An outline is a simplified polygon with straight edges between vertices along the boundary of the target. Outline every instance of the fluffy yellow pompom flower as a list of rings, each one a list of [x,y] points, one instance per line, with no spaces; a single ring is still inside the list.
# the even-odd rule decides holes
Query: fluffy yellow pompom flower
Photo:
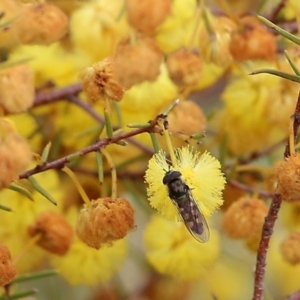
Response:
[[[213,231],[211,240],[205,244],[198,243],[188,232],[182,223],[176,222],[171,222],[158,216],[154,216],[146,229],[144,238],[145,240],[146,256],[151,265],[160,273],[172,276],[182,280],[194,280],[199,278],[204,275],[206,270],[211,266],[218,256],[220,248],[218,232]]]
[[[196,201],[204,216],[208,216],[223,203],[222,195],[222,191],[224,188],[225,180],[220,170],[221,165],[217,159],[211,156],[208,152],[204,152],[202,155],[198,152],[193,151],[192,147],[184,147],[182,148],[176,149],[176,166],[173,168],[181,173],[184,181],[189,187]],[[151,206],[156,209],[165,217],[171,220],[174,220],[178,219],[178,214],[175,207],[169,197],[167,188],[163,183],[163,179],[166,173],[170,168],[166,160],[165,154],[161,151],[151,158],[149,162],[148,169],[145,176],[146,181],[149,185],[147,192]]]
[[[124,239],[116,241],[111,247],[103,247],[99,250],[90,247],[76,238],[70,248],[67,255],[63,257],[57,256],[53,257],[51,261],[52,265],[59,270],[60,274],[68,280],[71,284],[78,285],[76,284],[95,285],[107,281],[119,270],[127,254],[127,244]]]
[[[70,26],[71,36],[74,43],[75,47],[85,52],[95,61],[103,59],[111,54],[119,40],[128,34],[129,28],[126,18],[126,14],[122,13],[124,2],[119,0],[96,0],[92,1],[81,1],[85,3],[71,15]]]

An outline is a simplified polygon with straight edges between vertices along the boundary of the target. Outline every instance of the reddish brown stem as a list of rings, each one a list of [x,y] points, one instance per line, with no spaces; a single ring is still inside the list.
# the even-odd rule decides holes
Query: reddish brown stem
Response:
[[[272,235],[276,219],[281,205],[282,199],[280,194],[274,194],[270,208],[267,216],[266,216],[262,231],[262,235],[259,247],[257,254],[257,258],[255,274],[255,287],[254,291],[253,300],[259,300],[263,299],[264,283],[267,251],[269,246],[269,242]]]
[[[266,262],[266,258],[270,240],[278,213],[281,206],[282,198],[280,194],[275,193],[273,198],[267,215],[263,226],[262,235],[259,247],[257,254],[257,259],[255,272],[254,289],[253,300],[263,300],[264,281]],[[293,116],[293,132],[294,138],[296,141],[299,125],[300,127],[300,94],[299,92],[295,111]],[[290,156],[290,144],[289,140],[288,140],[284,154],[285,159]]]
[[[27,178],[35,174],[43,172],[50,169],[61,169],[74,158],[83,156],[91,152],[97,151],[101,148],[113,143],[117,143],[118,141],[125,140],[131,137],[142,133],[154,131],[158,117],[156,119],[150,122],[150,126],[146,128],[140,128],[133,130],[129,132],[120,134],[113,137],[100,140],[89,146],[81,150],[48,163],[48,162],[40,166],[36,166],[36,167],[25,172],[19,175],[19,179]]]
[[[242,190],[243,190],[249,193],[257,193],[260,197],[265,198],[272,198],[274,195],[274,193],[263,190],[258,190],[242,183],[236,180],[232,179],[227,182],[230,184],[230,185]]]
[[[58,88],[54,90],[48,91],[50,92],[38,91],[36,94],[33,105],[34,107],[47,104],[59,100],[66,99],[71,96],[73,96],[79,94],[82,90],[81,84],[80,83],[76,83],[62,88]]]

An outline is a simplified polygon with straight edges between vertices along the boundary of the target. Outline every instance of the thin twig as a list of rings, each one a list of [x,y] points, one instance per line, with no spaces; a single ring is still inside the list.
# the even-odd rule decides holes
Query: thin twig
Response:
[[[82,91],[81,84],[77,83],[76,84],[70,85],[66,87],[56,89],[49,92],[37,92],[36,95],[33,106],[34,107],[45,105],[52,103],[56,101],[64,101],[66,100],[80,107],[88,113],[97,121],[102,124],[106,123],[105,122],[104,118],[99,114],[88,104],[80,99],[77,95]],[[146,153],[151,155],[155,152],[151,148],[147,146],[133,138],[128,138],[127,141],[133,145],[140,149]],[[115,130],[119,128],[114,128]]]
[[[155,129],[156,124],[157,126],[157,121],[160,117],[159,115],[157,118],[149,122],[150,126],[146,128],[138,128],[126,133],[122,133],[111,138],[102,139],[87,147],[73,153],[48,163],[48,162],[42,165],[39,165],[34,168],[27,171],[19,175],[19,179],[27,178],[35,174],[43,172],[50,169],[61,169],[73,159],[77,157],[81,157],[89,153],[97,151],[101,148],[106,146],[110,144],[116,143],[122,140],[125,140],[133,136],[143,133],[148,132],[153,132]]]
[[[276,21],[277,17],[281,11],[285,6],[287,0],[281,0],[277,5],[277,6],[273,8],[273,9],[267,18],[272,22]]]
[[[46,92],[38,91],[36,94],[34,101],[33,107],[35,107],[51,103],[55,101],[66,99],[71,96],[78,95],[82,90],[81,84],[80,83],[76,83],[62,88],[57,88],[57,89]]]
[[[257,258],[255,274],[254,291],[253,300],[259,300],[263,299],[264,285],[264,281],[266,262],[267,251],[269,247],[269,242],[273,232],[273,230],[281,204],[282,198],[280,194],[275,194],[272,200],[270,208],[267,216],[266,216],[262,231],[262,235],[260,243],[257,254]]]
[[[262,231],[262,235],[260,243],[257,254],[257,257],[255,273],[254,288],[253,300],[263,300],[264,282],[265,273],[267,250],[268,252],[269,243],[278,214],[282,201],[282,197],[279,193],[275,193],[270,206],[267,217],[266,216]],[[292,117],[294,122],[293,125],[293,130],[294,138],[296,141],[299,125],[300,127],[300,94],[299,92],[295,111]],[[288,139],[284,154],[284,158],[290,157],[290,143]]]
[[[227,182],[231,185],[233,185],[232,186],[245,191],[249,193],[255,193],[261,197],[262,198],[272,198],[274,195],[274,193],[263,190],[257,190],[257,189],[250,186],[244,184],[236,180],[232,179]]]

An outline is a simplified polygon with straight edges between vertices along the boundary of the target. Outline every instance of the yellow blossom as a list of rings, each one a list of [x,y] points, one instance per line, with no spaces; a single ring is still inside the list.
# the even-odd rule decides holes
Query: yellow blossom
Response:
[[[266,276],[266,284],[272,294],[276,296],[277,299],[284,299],[288,295],[294,292],[299,289],[300,265],[292,265],[284,259],[280,251],[280,245],[281,239],[273,235],[271,240],[271,244],[268,250],[267,261],[267,267],[268,265]]]
[[[284,4],[284,6],[281,12],[285,19],[289,20],[293,20],[299,16],[300,10],[300,4],[298,0],[287,0]]]
[[[196,19],[195,20],[196,12],[196,8],[197,4],[195,0],[174,0],[172,5],[171,12],[164,22],[157,28],[157,33],[155,37],[158,44],[163,51],[168,52],[173,51],[179,48],[184,46],[188,46],[188,43],[191,42],[192,35],[194,31]]]
[[[208,152],[204,152],[202,155],[198,152],[193,151],[192,147],[185,147],[176,149],[176,165],[171,168],[180,172],[184,181],[189,187],[196,201],[204,216],[208,216],[223,203],[222,192],[225,184],[225,180],[220,170],[220,164],[218,160],[210,155]],[[149,162],[148,169],[145,176],[146,181],[149,185],[147,192],[151,206],[156,209],[165,217],[171,220],[178,219],[178,214],[173,204],[168,195],[167,187],[163,183],[163,179],[169,168],[165,155],[161,150],[151,158]]]
[[[280,208],[279,218],[284,226],[291,230],[300,230],[300,203],[299,201],[295,201],[293,202],[283,202],[282,205],[281,210]]]
[[[188,232],[182,223],[178,222],[172,222],[164,219],[158,216],[153,216],[153,217],[145,231],[144,240],[145,238],[146,256],[151,265],[160,273],[172,276],[178,279],[185,280],[193,280],[202,277],[217,258],[220,250],[219,239],[218,233],[214,230],[212,230],[212,237],[208,243],[202,244],[196,241]]]
[[[3,243],[9,247],[14,258],[21,252],[28,243],[30,239],[28,232],[28,227],[34,222],[37,215],[42,212],[47,210],[58,211],[61,205],[55,206],[33,189],[29,183],[25,182],[23,185],[30,191],[31,191],[34,201],[31,201],[21,194],[7,189],[0,192],[0,204],[9,207],[14,211],[10,212],[0,210],[1,227],[0,230],[0,243]],[[58,203],[61,198],[63,193],[62,189],[58,189],[59,180],[55,171],[48,171],[44,173],[36,175],[35,176],[40,185],[52,195]],[[45,256],[46,252],[38,247],[36,246],[31,249],[17,264],[17,268],[20,273],[27,272],[31,270],[40,263]]]
[[[192,299],[199,299],[199,295],[201,295],[201,299],[208,299],[213,300],[212,295],[215,295],[215,299],[230,300],[250,299],[253,294],[253,273],[248,270],[253,264],[248,264],[246,260],[242,262],[234,256],[225,255],[223,254],[208,271],[206,275],[195,287],[195,289],[192,294]]]
[[[80,71],[91,63],[91,59],[81,52],[76,50],[70,51],[65,50],[59,43],[54,43],[48,46],[33,45],[18,47],[10,56],[10,60],[29,59],[31,60],[27,63],[33,70],[35,74],[35,81],[36,85],[41,85],[50,80],[54,81],[56,85],[63,86],[78,81],[78,78]]]
[[[126,240],[118,240],[111,246],[104,246],[99,250],[89,247],[77,238],[75,238],[66,256],[62,257],[56,256],[51,259],[52,264],[68,282],[74,285],[80,284],[91,285],[96,285],[102,282],[108,281],[121,267],[127,253],[127,245]]]
[[[222,95],[225,107],[217,119],[218,124],[217,129],[221,136],[226,135],[229,150],[236,155],[244,155],[258,150],[282,139],[287,133],[289,118],[293,111],[297,97],[297,86],[292,83],[287,84],[285,80],[275,76],[271,76],[267,74],[261,74],[256,76],[241,76],[235,80],[228,84]],[[243,71],[248,72],[265,67],[265,63],[257,63],[246,66]]]
[[[160,74],[155,81],[145,81],[139,84],[134,85],[134,86],[125,92],[122,102],[120,104],[120,108],[123,113],[123,119],[124,123],[139,122],[146,122],[150,119],[154,118],[158,113],[160,113],[171,103],[178,97],[178,91],[176,86],[169,77],[167,70],[165,65],[162,64]]]
[[[71,36],[74,43],[75,47],[85,52],[91,57],[93,61],[101,60],[108,56],[113,52],[118,41],[122,38],[127,35],[129,31],[129,27],[127,23],[126,16],[122,11],[124,7],[124,1],[118,0],[94,0],[92,1],[88,1],[73,13],[70,20],[70,26]]]

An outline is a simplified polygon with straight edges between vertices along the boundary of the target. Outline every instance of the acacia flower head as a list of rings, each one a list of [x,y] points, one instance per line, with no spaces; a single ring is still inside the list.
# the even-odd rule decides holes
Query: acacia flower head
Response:
[[[129,202],[123,198],[118,198],[114,200],[108,197],[106,198],[100,198],[96,200],[92,200],[90,208],[87,206],[81,210],[78,219],[76,229],[78,237],[89,246],[98,249],[104,244],[110,244],[115,241],[123,238],[127,235],[128,231],[135,229],[134,218],[134,211]]]
[[[112,246],[108,247],[107,246],[97,250],[88,246],[79,239],[75,237],[66,256],[53,256],[51,259],[51,263],[67,281],[74,285],[84,284],[87,285],[98,285],[102,282],[107,282],[121,267],[126,257],[128,250],[127,241],[124,239],[116,241]]]
[[[284,259],[288,262],[293,265],[298,264],[300,263],[300,232],[291,232],[283,241],[280,246],[281,253]]]
[[[178,279],[185,280],[193,280],[198,279],[204,275],[206,269],[210,267],[219,255],[220,247],[219,236],[214,230],[211,239],[207,244],[198,243],[186,230],[183,224],[179,222],[172,222],[156,215],[152,217],[152,218],[145,231],[144,238],[145,242],[146,254],[147,259],[154,269],[163,274],[169,275]]]
[[[225,213],[222,222],[222,227],[228,236],[239,239],[254,237],[256,235],[261,231],[268,208],[265,202],[255,197],[250,197],[246,196],[241,198],[230,206]],[[251,242],[252,240],[247,242]]]
[[[221,166],[219,161],[207,152],[201,153],[193,151],[193,150],[190,146],[175,149],[176,165],[169,167],[164,151],[157,152],[150,160],[146,172],[145,179],[148,184],[147,193],[151,206],[156,209],[165,217],[171,220],[178,219],[178,214],[173,204],[168,195],[167,187],[163,183],[163,179],[167,171],[171,170],[175,170],[180,172],[185,183],[189,186],[196,201],[204,216],[208,216],[223,203],[222,194],[222,190],[224,189],[225,179],[220,169]]]
[[[62,215],[54,211],[45,211],[38,216],[33,224],[29,225],[28,232],[30,236],[34,236],[40,233],[41,237],[37,243],[39,246],[52,253],[59,255],[65,255],[69,249],[72,241],[73,235],[73,229],[68,223]]]
[[[295,155],[292,155],[279,163],[275,167],[275,172],[277,177],[278,185],[277,191],[280,193],[285,201],[289,201],[291,202],[300,200],[300,189],[299,185],[300,179],[300,154],[296,153]]]

